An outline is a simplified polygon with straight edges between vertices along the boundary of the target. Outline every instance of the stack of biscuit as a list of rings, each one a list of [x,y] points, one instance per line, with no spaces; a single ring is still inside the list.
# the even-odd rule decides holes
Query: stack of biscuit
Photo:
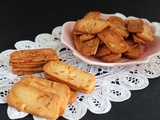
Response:
[[[42,48],[38,49],[34,49],[24,50],[19,50],[15,51],[10,55],[10,59],[9,63],[12,68],[12,71],[13,73],[18,75],[31,74],[39,72],[42,72],[43,70],[43,65],[52,60],[59,60],[58,56],[55,50],[50,48]]]
[[[70,88],[66,85],[56,82],[48,80],[47,79],[34,76],[30,75],[25,75],[16,83],[13,86],[10,92],[7,97],[7,99],[8,105],[13,107],[17,109],[18,110],[30,113],[30,114],[38,116],[43,118],[52,119],[56,119],[60,116],[61,116],[65,113],[66,107],[68,104],[72,102],[76,95],[76,92],[70,90]]]
[[[147,23],[142,19],[127,19],[125,20],[120,17],[115,15],[106,17],[101,16],[102,14],[98,11],[91,11],[86,14],[82,18],[77,20],[71,33],[75,47],[83,56],[89,56],[94,57],[105,62],[113,62],[118,60],[123,57],[131,59],[135,59],[140,57],[141,53],[141,45],[144,45],[150,43],[154,40],[152,31],[150,25]]]
[[[138,43],[142,44],[146,44],[152,42],[154,40],[152,30],[151,32],[151,27],[147,24],[146,24],[142,21],[144,20],[138,19],[134,20],[129,20],[125,23],[127,23],[127,30],[131,33],[132,33],[133,40]]]

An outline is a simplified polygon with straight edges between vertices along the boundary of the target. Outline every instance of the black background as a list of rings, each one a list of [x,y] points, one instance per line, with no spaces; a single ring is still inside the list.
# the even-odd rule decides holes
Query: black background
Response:
[[[62,26],[64,22],[70,21],[74,21],[83,17],[87,12],[92,11],[98,11],[109,14],[118,12],[123,14],[127,16],[134,16],[142,18],[147,18],[151,22],[160,22],[160,2],[157,0],[152,0],[148,1],[144,0],[119,0],[121,1],[115,0],[96,0],[92,1],[82,0],[77,1],[75,0],[69,0],[71,1],[63,0],[51,1],[47,0],[43,1],[37,0],[10,0],[4,2],[3,0],[0,3],[0,52],[1,52],[7,49],[14,49],[15,42],[22,40],[34,40],[37,35],[43,33],[51,33],[54,28],[58,26]],[[142,90],[137,91],[133,91],[130,99],[126,101],[118,103],[112,101],[112,107],[110,111],[106,114],[98,115],[94,114],[89,111],[87,113],[81,120],[160,120],[160,78],[149,79],[150,83],[148,87]],[[0,120],[9,120],[7,113],[7,104],[0,104]],[[32,120],[32,116],[28,114],[28,116],[20,120]],[[65,120],[62,116],[57,120]]]

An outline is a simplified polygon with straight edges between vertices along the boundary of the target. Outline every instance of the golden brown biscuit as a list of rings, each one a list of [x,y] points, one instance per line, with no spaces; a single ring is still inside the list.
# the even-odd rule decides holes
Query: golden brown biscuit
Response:
[[[99,11],[91,11],[86,14],[85,15],[83,18],[86,19],[90,18],[95,19],[99,19],[101,14]]]
[[[106,62],[112,62],[118,60],[120,57],[121,59],[122,54],[112,53],[107,55],[106,55],[102,57],[102,60]]]
[[[25,67],[18,67],[20,68],[16,67],[12,67],[12,72],[15,74],[19,75],[32,74],[40,72],[43,72],[43,66],[39,66],[41,67],[27,67],[29,68]]]
[[[25,75],[31,75],[39,72],[41,71],[12,71],[13,74],[20,75],[20,76]]]
[[[50,48],[40,48],[42,49],[37,49],[21,50],[15,51],[12,53],[11,53],[10,57],[10,61],[13,63],[21,63],[36,62],[34,63],[39,62],[47,62],[51,60],[58,60],[58,58],[57,54],[55,50]]]
[[[106,44],[110,51],[114,53],[118,53],[117,54],[126,52],[129,48],[128,44],[126,43],[124,39],[119,33],[114,30],[108,29],[104,29],[104,30],[98,33],[98,35],[102,41]]]
[[[69,94],[70,97],[68,101],[68,104],[70,104],[74,102],[76,100],[78,93],[76,90],[70,89],[70,96]],[[44,73],[44,75],[47,79],[55,81],[54,80],[50,75],[48,75],[46,74],[48,73]],[[63,84],[63,83],[62,82],[62,84]],[[67,98],[68,98],[68,97],[67,96]]]
[[[38,67],[42,66],[47,62],[30,62],[24,63],[26,62],[22,63],[16,63],[9,61],[9,65],[13,67],[28,67],[26,68],[31,67]]]
[[[141,44],[142,45],[144,45],[148,43],[148,42],[138,37],[137,35],[133,34],[132,36],[134,41]]]
[[[51,48],[41,48],[39,49],[35,49],[23,50],[19,50],[15,51],[12,53],[11,53],[10,57],[9,64],[12,68],[12,72],[15,74],[20,75],[28,74],[32,74],[40,72],[43,72],[43,65],[47,63],[48,61],[55,60],[59,60],[58,56],[55,50]]]
[[[144,24],[142,19],[138,19],[134,20],[127,20],[126,24],[127,22],[127,30],[132,33],[142,32],[143,30],[143,24]]]
[[[151,42],[155,39],[153,39],[153,34],[149,25],[145,24],[143,24],[143,31],[138,33],[136,33],[136,37],[137,36],[147,42]]]
[[[74,30],[77,31],[84,32],[82,33],[96,34],[101,31],[109,25],[109,22],[107,20],[95,19],[91,19],[87,18],[89,19],[81,19],[77,20],[77,21],[74,27]]]
[[[85,56],[95,55],[97,51],[100,39],[99,37],[95,37],[95,38],[85,41],[79,45],[81,45],[81,48],[80,53]]]
[[[125,40],[129,47],[129,50],[136,45],[137,45],[137,42],[134,41],[132,37],[126,39]]]
[[[105,44],[100,38],[99,47],[101,45],[105,45]]]
[[[100,39],[99,37],[96,37],[89,40],[83,41],[80,40],[79,36],[73,34],[72,36],[73,36],[76,49],[83,55],[86,56],[95,55],[98,48],[99,43]]]
[[[125,21],[121,18],[117,16],[110,16],[108,20],[109,20],[111,28],[115,30],[120,34],[121,34],[122,37],[127,38],[128,38],[129,34],[129,33],[126,26]]]
[[[78,35],[72,34],[72,38],[73,37],[76,49],[80,52],[82,47],[83,42],[81,41],[80,40]]]
[[[52,119],[56,119],[59,117],[60,101],[60,96],[56,94],[47,92],[44,91],[31,86],[26,85],[21,82],[18,82],[13,85],[13,86],[7,97],[7,101],[8,105],[17,109],[17,110],[27,112],[33,115],[38,116],[43,118]]]
[[[94,88],[95,88],[96,80],[95,76],[88,72],[86,72],[70,65],[60,61],[51,61],[47,63],[46,63],[43,68],[44,68],[44,72],[52,78],[52,80],[62,83],[66,84],[67,85],[72,89],[88,94],[93,92]]]
[[[117,16],[110,16],[108,19],[111,24],[115,24],[115,23],[119,25],[123,25],[124,27],[125,23],[125,22],[121,17]]]
[[[70,89],[71,91],[70,98],[68,102],[68,104],[70,104],[74,102],[75,101],[76,101],[78,94],[78,92],[76,90]]]
[[[136,44],[136,45],[126,52],[125,51],[124,55],[131,59],[135,59],[139,57],[140,55],[140,44]]]
[[[33,71],[38,72],[42,72],[43,70],[43,66],[39,66],[41,67],[12,67],[12,71],[27,71],[25,72],[29,71],[27,72],[31,71],[35,72]]]
[[[95,55],[97,57],[101,57],[112,53],[110,51],[108,48],[105,44],[101,44],[103,45],[99,45],[98,49]]]
[[[83,32],[77,31],[76,32],[73,28],[72,33],[72,34],[76,35],[80,35],[85,34]]]
[[[60,99],[59,99],[61,102],[59,114],[60,116],[64,114],[66,110],[66,105],[67,107],[68,102],[70,99],[70,88],[66,85],[56,82],[44,79],[45,78],[40,78],[35,76],[27,75],[28,76],[23,76],[25,77],[21,78],[19,82],[21,82],[27,85],[29,85],[38,89],[40,89],[46,92],[55,93],[53,94],[58,94],[60,97]]]
[[[127,39],[126,41],[129,46],[129,50],[123,54],[125,55],[125,56],[129,58],[134,59],[138,58],[140,55],[140,44],[136,42],[132,39],[130,38],[131,39]]]
[[[79,38],[82,42],[83,41],[89,40],[95,37],[97,35],[93,34],[81,34]]]

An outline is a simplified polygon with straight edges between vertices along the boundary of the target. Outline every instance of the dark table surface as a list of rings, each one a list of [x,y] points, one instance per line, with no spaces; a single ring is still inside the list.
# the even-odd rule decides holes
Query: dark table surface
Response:
[[[147,18],[149,21],[154,22],[152,21],[160,22],[160,4],[159,0],[152,0],[148,1],[144,0],[130,0],[132,1],[124,0],[105,0],[107,1],[101,0],[89,1],[85,0],[75,1],[77,0],[63,1],[62,0],[54,1],[55,0],[49,1],[48,0],[44,1],[36,0],[33,1],[25,0],[22,1],[18,0],[7,1],[6,2],[0,1],[0,52],[5,50],[14,48],[14,43],[20,40],[34,40],[36,35],[43,33],[51,33],[54,27],[60,26],[67,21],[74,21],[78,19],[83,17],[83,15],[90,11],[99,11],[103,13],[114,13],[118,12],[123,14],[127,16],[134,16],[142,18]],[[87,113],[81,120],[160,120],[160,77],[157,78],[151,79],[149,81],[150,83],[148,87],[142,90],[138,91],[133,91],[130,99],[120,103],[112,102],[112,108],[107,114],[99,115],[94,114],[89,111]],[[0,104],[0,120],[9,120],[7,113],[7,104]],[[20,120],[32,120],[32,116],[28,114],[28,116]],[[61,116],[58,120],[65,120]]]

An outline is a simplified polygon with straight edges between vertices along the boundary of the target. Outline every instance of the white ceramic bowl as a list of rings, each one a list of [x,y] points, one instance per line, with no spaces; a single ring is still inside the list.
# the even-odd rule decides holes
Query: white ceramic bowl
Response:
[[[158,35],[158,28],[157,24],[160,24],[156,22],[154,22],[150,23],[147,19],[141,18],[145,23],[150,25],[153,33],[154,41],[152,43],[148,43],[148,44],[142,47],[141,52],[141,56],[137,59],[133,60],[128,58],[123,58],[123,57],[118,60],[114,62],[108,63],[102,61],[94,57],[87,57],[80,54],[75,47],[75,45],[72,37],[71,36],[71,32],[73,29],[76,22],[77,21],[69,21],[63,24],[62,28],[61,41],[64,44],[73,51],[74,56],[75,56],[83,61],[88,64],[95,65],[106,66],[110,67],[126,65],[125,66],[136,64],[148,63],[151,57],[152,57],[160,53],[160,35]],[[103,19],[108,19],[110,15],[111,16],[115,15],[127,20],[132,19],[139,19],[136,17],[131,16],[127,17],[120,13],[112,14],[103,14],[102,12],[101,17]]]

